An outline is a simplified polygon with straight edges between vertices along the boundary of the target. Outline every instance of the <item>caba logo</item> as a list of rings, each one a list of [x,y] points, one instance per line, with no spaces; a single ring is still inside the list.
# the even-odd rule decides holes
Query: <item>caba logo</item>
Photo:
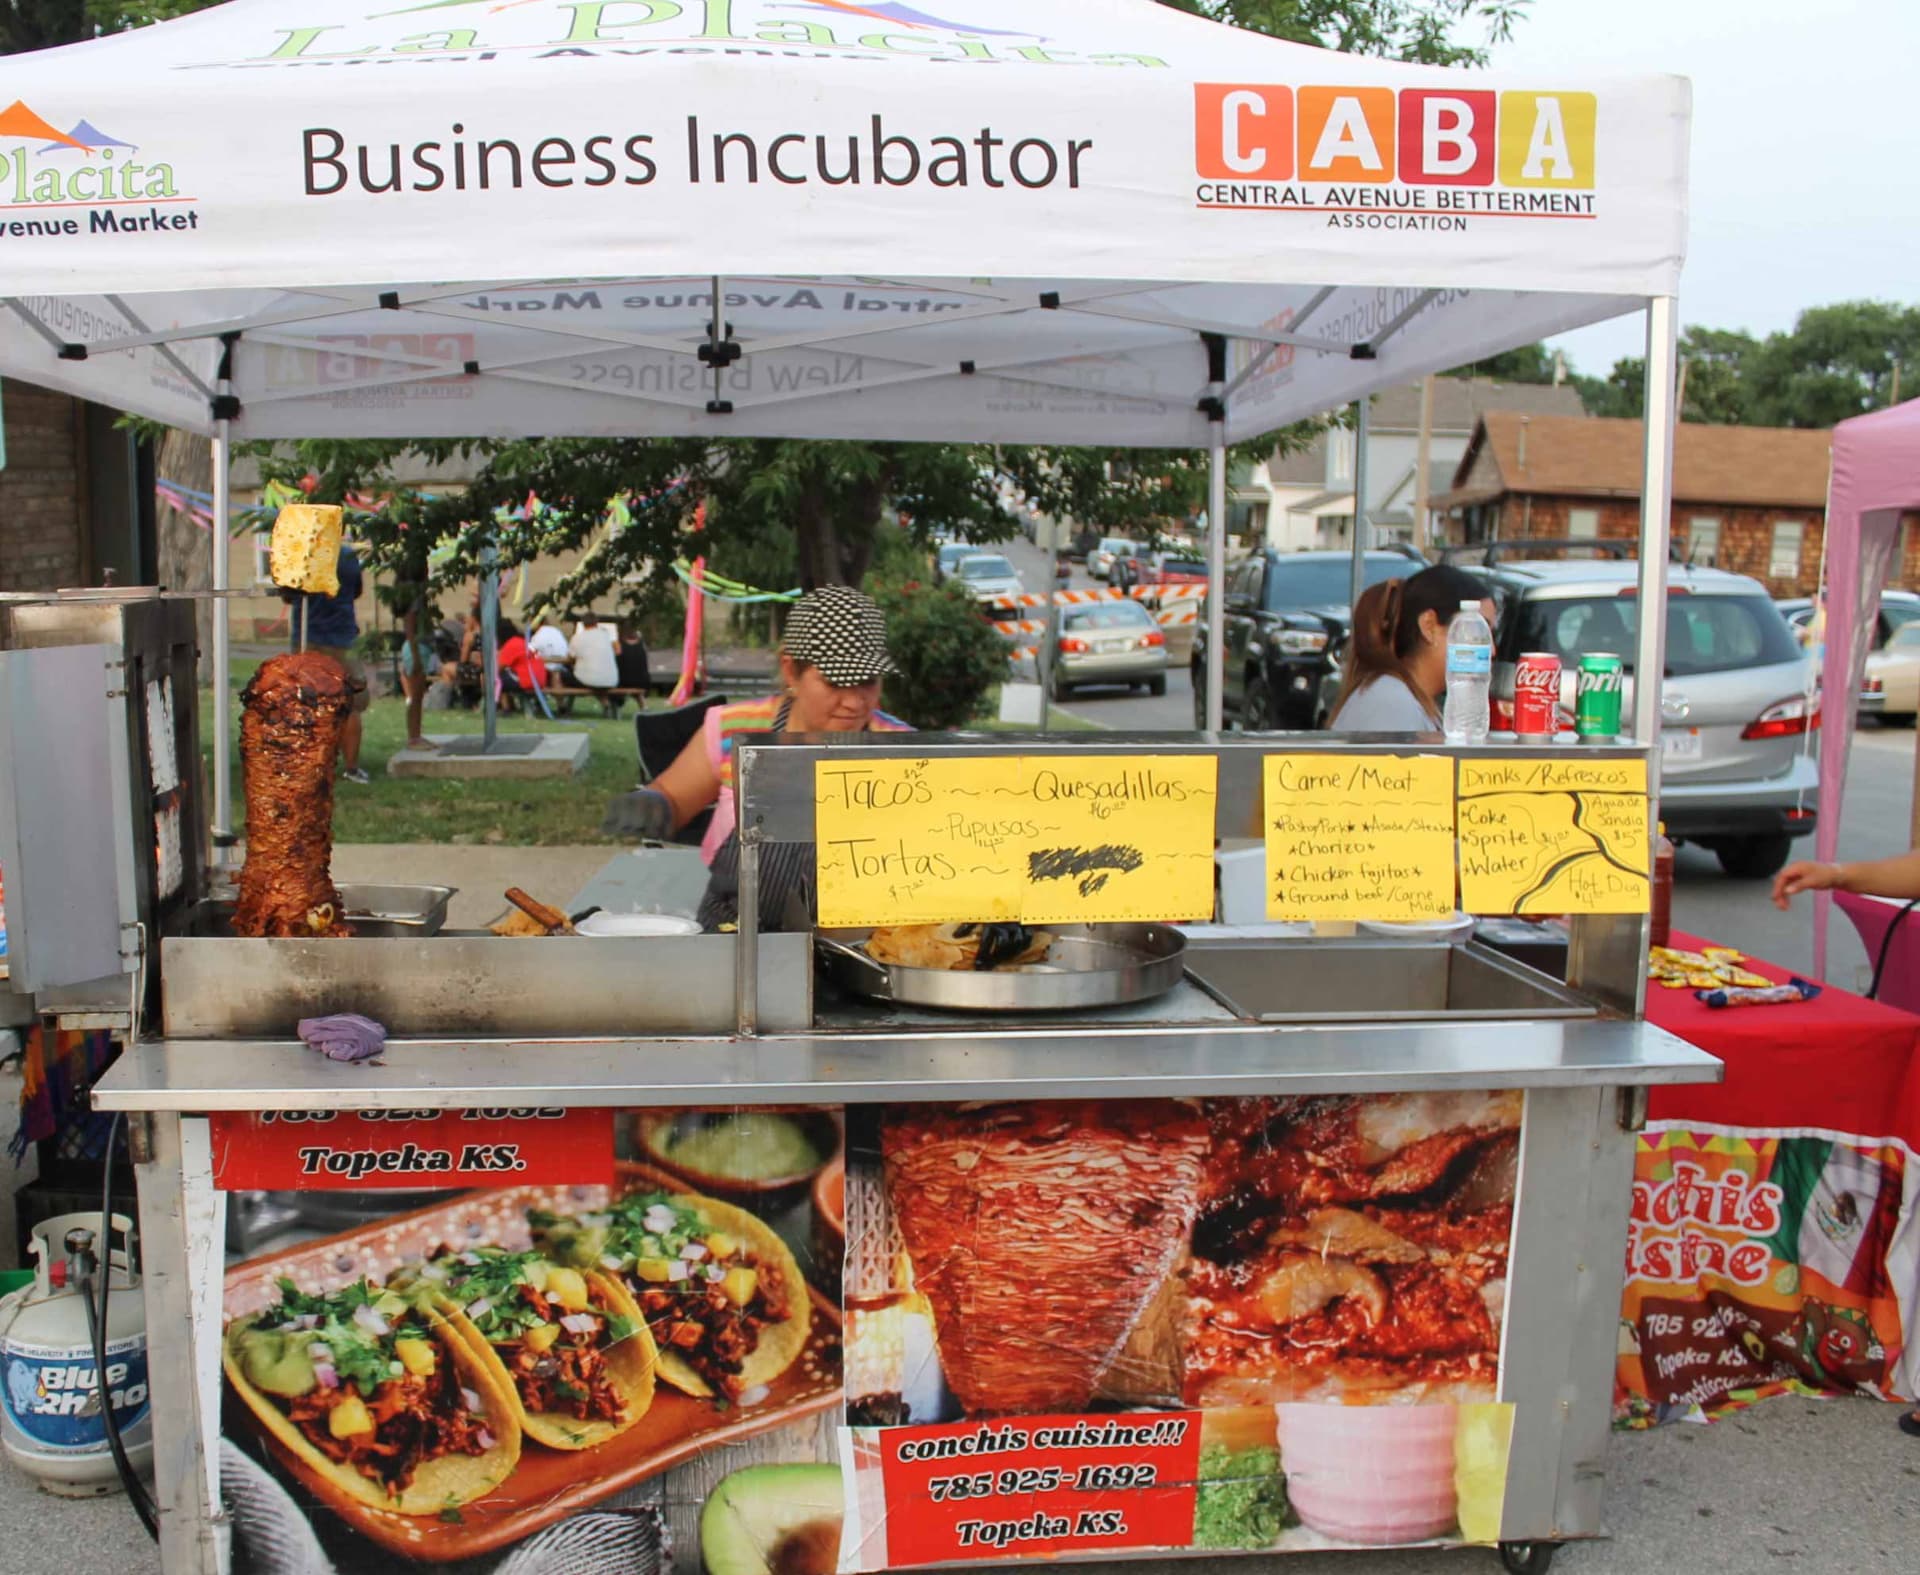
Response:
[[[0,113],[0,210],[92,208],[86,224],[90,232],[192,228],[197,225],[197,213],[163,213],[159,204],[184,203],[169,162],[142,162],[140,145],[109,134],[82,116],[65,131],[18,99]],[[34,224],[36,233],[78,234],[81,221],[70,216],[43,220],[9,220],[12,225]],[[124,214],[116,210],[135,205],[149,208],[146,214]]]
[[[1594,212],[1597,100],[1588,92],[1457,90],[1255,84],[1196,84],[1195,136],[1198,207],[1323,212],[1333,215],[1486,215],[1592,217]]]

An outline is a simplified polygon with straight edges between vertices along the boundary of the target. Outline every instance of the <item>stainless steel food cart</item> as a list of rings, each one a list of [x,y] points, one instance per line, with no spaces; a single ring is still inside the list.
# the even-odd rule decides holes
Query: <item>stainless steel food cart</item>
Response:
[[[1718,1080],[1720,1064],[1644,1023],[1645,918],[1575,917],[1565,982],[1508,962],[1476,945],[1192,934],[1188,973],[1198,976],[1257,945],[1260,965],[1210,993],[1186,982],[1158,1000],[1083,1013],[985,1021],[903,1008],[812,1000],[803,936],[757,934],[752,896],[763,844],[812,840],[814,764],[844,749],[917,757],[1033,753],[1033,739],[804,740],[743,749],[740,766],[744,922],[738,934],[635,943],[444,938],[380,941],[402,976],[457,975],[470,985],[458,1028],[436,1030],[432,1011],[416,1011],[379,1065],[340,1065],[315,1056],[288,1033],[331,952],[336,986],[366,966],[360,943],[192,942],[231,949],[235,970],[161,963],[167,1022],[189,1028],[134,1043],[97,1089],[96,1102],[134,1122],[151,1328],[181,1332],[153,1348],[157,1473],[168,1575],[222,1569],[217,1462],[223,1199],[213,1186],[207,1115],[221,1111],[816,1104],[1508,1089],[1525,1091],[1510,1303],[1501,1362],[1502,1396],[1516,1406],[1502,1539],[1517,1562],[1527,1549],[1599,1533],[1635,1133],[1650,1085]],[[656,968],[613,991],[626,1031],[585,1031],[577,1002],[545,1032],[521,1011],[511,1032],[481,1033],[496,949],[591,946],[650,947]],[[1218,760],[1218,833],[1251,836],[1260,824],[1262,756],[1276,750],[1490,755],[1508,750],[1324,737],[1109,734],[1075,746],[1104,756],[1206,754]],[[1645,758],[1633,746],[1560,746],[1526,758]],[[699,968],[705,1005],[691,1017],[666,979]],[[221,1020],[256,1030],[210,1033]]]

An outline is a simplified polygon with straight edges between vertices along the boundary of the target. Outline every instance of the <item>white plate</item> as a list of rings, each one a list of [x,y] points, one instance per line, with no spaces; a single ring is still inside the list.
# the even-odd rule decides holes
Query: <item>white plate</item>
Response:
[[[603,911],[588,916],[576,925],[577,933],[584,936],[606,938],[688,936],[701,934],[701,927],[695,920],[682,916],[661,914],[611,913]]]
[[[1703,737],[1698,728],[1667,728],[1662,733],[1663,758],[1668,761],[1696,761],[1703,758]]]
[[[1405,921],[1358,921],[1357,928],[1361,933],[1377,937],[1429,941],[1470,934],[1476,921],[1467,914],[1457,912],[1449,918]]]

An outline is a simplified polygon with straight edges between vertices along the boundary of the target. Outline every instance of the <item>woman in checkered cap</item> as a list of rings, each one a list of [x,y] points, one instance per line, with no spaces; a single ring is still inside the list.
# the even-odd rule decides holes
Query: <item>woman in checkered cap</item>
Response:
[[[701,732],[650,785],[612,801],[602,834],[663,841],[710,807],[715,811],[700,850],[712,873],[700,916],[707,928],[734,921],[738,848],[733,783],[734,752],[740,738],[758,733],[911,732],[909,725],[877,709],[882,679],[893,667],[887,652],[884,616],[872,599],[848,586],[822,586],[799,598],[789,613],[780,654],[781,691],[763,699],[716,707],[706,713]],[[812,846],[769,843],[761,856],[762,924],[767,929],[783,928],[789,901],[811,883]]]

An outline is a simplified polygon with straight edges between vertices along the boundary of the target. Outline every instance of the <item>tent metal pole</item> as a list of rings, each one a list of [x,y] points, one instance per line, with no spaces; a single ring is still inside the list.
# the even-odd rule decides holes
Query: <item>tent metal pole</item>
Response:
[[[481,577],[480,613],[482,628],[483,675],[483,752],[490,754],[494,749],[498,733],[497,683],[498,679],[498,647],[499,577],[497,571],[497,548],[490,531],[480,553]]]
[[[1367,480],[1370,432],[1370,398],[1364,396],[1357,402],[1354,474],[1354,508],[1351,551],[1350,607],[1356,607],[1365,586],[1365,558],[1368,542]]]
[[[1636,651],[1633,735],[1640,744],[1658,744],[1661,724],[1661,696],[1666,626],[1665,616],[1676,412],[1677,302],[1673,296],[1656,296],[1649,299],[1647,313],[1645,419],[1638,597],[1641,610]],[[1657,798],[1660,757],[1657,748],[1649,759],[1649,789]]]
[[[1213,423],[1213,437],[1209,450],[1208,532],[1207,555],[1208,574],[1207,617],[1206,729],[1217,732],[1223,727],[1225,655],[1225,550],[1227,514],[1227,456],[1225,440],[1225,424],[1223,420]]]
[[[212,478],[211,583],[213,598],[211,633],[212,740],[213,756],[213,813],[212,836],[216,864],[224,862],[223,852],[233,846],[232,811],[232,719],[230,707],[230,632],[228,603],[230,544],[230,421],[218,419],[211,443]],[[222,378],[217,389],[222,396],[232,393],[230,380]]]

